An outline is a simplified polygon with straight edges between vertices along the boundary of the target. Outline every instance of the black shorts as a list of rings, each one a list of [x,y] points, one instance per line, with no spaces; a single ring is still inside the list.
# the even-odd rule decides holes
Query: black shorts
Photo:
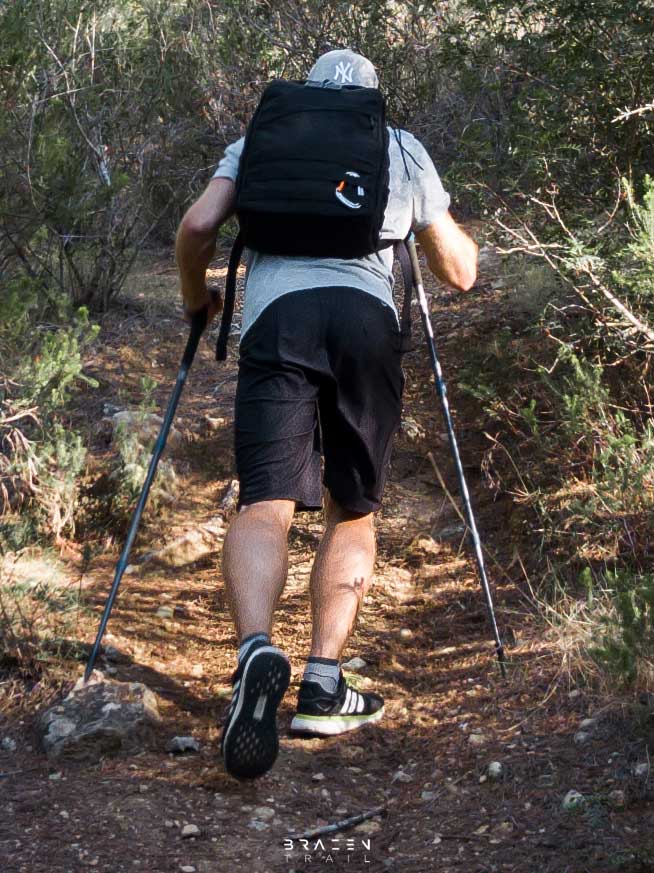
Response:
[[[369,293],[346,287],[330,287],[287,293],[266,307],[241,341],[235,409],[235,449],[241,506],[272,499],[296,500],[298,510],[322,508],[321,453],[324,457],[324,485],[343,508],[356,513],[369,513],[380,508],[393,435],[399,426],[404,379],[401,366],[400,333],[394,310]]]

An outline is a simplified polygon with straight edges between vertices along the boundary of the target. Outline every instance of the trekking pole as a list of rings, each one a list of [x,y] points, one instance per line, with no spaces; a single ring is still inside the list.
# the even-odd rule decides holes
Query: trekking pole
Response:
[[[175,384],[158,437],[155,444],[146,477],[131,522],[126,541],[116,567],[113,582],[106,603],[95,641],[85,670],[84,681],[88,681],[92,671],[118,590],[123,575],[127,566],[128,559],[161,455],[164,449],[181,394],[201,337],[207,323],[208,308],[205,307],[192,315],[190,332]]]
[[[506,659],[496,620],[490,587],[486,573],[481,544],[473,512],[450,412],[446,389],[436,351],[434,336],[413,234],[406,240],[411,262],[414,283],[417,292],[423,325],[433,371],[445,421],[450,445],[456,469],[465,511],[465,515],[472,541],[481,584],[487,607],[489,619],[494,638],[496,652],[502,677],[506,679]]]

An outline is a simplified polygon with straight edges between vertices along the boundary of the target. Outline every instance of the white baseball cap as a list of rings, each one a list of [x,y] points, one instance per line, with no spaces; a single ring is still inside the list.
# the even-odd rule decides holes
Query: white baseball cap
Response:
[[[330,81],[340,85],[350,85],[373,88],[378,88],[378,78],[373,64],[365,57],[348,49],[330,51],[322,55],[316,62],[308,74],[308,80],[319,82]]]

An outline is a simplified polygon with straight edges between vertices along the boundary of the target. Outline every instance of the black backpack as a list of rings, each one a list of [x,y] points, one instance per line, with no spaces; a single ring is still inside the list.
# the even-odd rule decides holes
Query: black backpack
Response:
[[[247,131],[240,163],[236,192],[236,210],[245,246],[259,252],[278,255],[353,258],[365,256],[377,250],[388,197],[389,173],[388,142],[384,98],[378,89],[275,80],[265,90]]]
[[[222,320],[216,352],[217,360],[226,360],[226,349],[235,300],[236,273],[244,246],[270,255],[359,258],[393,244],[392,240],[379,241],[389,194],[389,141],[384,98],[378,89],[322,83],[277,80],[267,86],[247,130],[237,178],[235,210],[241,227],[229,260]]]

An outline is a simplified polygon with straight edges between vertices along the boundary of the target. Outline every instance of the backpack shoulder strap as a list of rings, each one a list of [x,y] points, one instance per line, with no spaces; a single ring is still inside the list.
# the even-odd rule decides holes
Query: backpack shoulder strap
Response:
[[[409,252],[405,240],[401,240],[394,244],[395,253],[400,263],[404,287],[404,294],[401,318],[401,352],[405,353],[411,350],[411,300],[414,282],[413,272]]]
[[[227,345],[232,321],[235,302],[237,272],[244,246],[244,242],[240,230],[231,249],[225,287],[225,294],[220,327],[216,349],[216,361],[225,361],[227,357]]]

